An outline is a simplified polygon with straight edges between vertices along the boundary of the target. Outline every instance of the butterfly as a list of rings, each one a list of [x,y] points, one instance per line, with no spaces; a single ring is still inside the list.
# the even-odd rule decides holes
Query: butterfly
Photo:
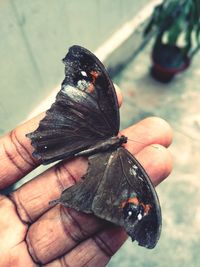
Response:
[[[107,221],[123,227],[132,239],[137,241],[139,245],[149,248],[154,248],[159,239],[161,230],[161,210],[158,198],[156,192],[152,183],[146,172],[141,165],[122,145],[127,142],[127,137],[123,136],[118,136],[120,123],[118,102],[114,86],[105,68],[96,56],[86,49],[80,46],[74,45],[69,50],[63,61],[65,65],[65,78],[61,85],[61,89],[57,94],[55,102],[47,112],[45,117],[41,120],[39,126],[34,132],[27,134],[34,148],[33,156],[38,159],[44,164],[51,163],[58,160],[69,159],[80,156],[84,156],[88,157],[89,166],[87,172],[82,181],[63,191],[60,198],[54,203],[60,203],[64,205],[86,213],[91,213]]]

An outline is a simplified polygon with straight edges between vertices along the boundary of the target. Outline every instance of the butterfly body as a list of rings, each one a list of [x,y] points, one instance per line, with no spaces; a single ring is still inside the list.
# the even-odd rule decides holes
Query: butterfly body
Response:
[[[108,139],[101,141],[100,141],[96,144],[92,146],[92,147],[82,151],[74,155],[77,156],[88,156],[99,153],[99,152],[103,152],[115,150],[122,145],[122,144],[127,142],[127,137],[123,136],[120,137],[116,136],[115,138],[115,136]]]
[[[84,48],[79,46],[72,46],[63,61],[65,65],[65,78],[61,85],[61,89],[57,95],[55,102],[47,112],[45,117],[41,121],[38,128],[33,132],[27,135],[31,140],[32,144],[35,149],[33,155],[44,164],[48,164],[57,160],[68,159],[79,156],[87,156],[89,164],[87,172],[82,181],[63,191],[59,200],[52,201],[52,203],[60,203],[64,205],[86,213],[91,213],[103,219],[123,227],[133,240],[137,240],[140,245],[149,248],[154,248],[160,236],[161,226],[161,212],[158,197],[149,177],[141,165],[122,145],[127,142],[127,137],[123,136],[118,137],[119,131],[119,109],[115,89],[103,65],[91,52]]]

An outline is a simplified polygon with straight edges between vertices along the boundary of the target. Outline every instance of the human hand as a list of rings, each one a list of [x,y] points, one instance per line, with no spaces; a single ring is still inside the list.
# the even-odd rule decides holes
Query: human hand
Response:
[[[126,240],[127,236],[123,229],[112,225],[92,215],[85,214],[59,205],[51,208],[48,203],[52,200],[58,198],[63,190],[77,182],[86,173],[87,167],[87,160],[84,158],[77,158],[70,161],[64,161],[52,167],[14,192],[8,197],[0,195],[0,267],[31,267],[40,266],[67,267],[93,266],[100,267],[105,266],[112,256]],[[122,133],[132,140],[136,140],[136,142],[128,142],[125,146],[139,161],[143,166],[153,181],[154,185],[158,184],[168,176],[172,168],[172,163],[170,155],[166,148],[170,145],[172,138],[171,130],[167,123],[161,119],[157,118],[148,118],[122,131]],[[24,135],[35,130],[44,114],[42,114],[26,123],[18,127],[6,136],[0,138],[0,163],[1,167],[0,178],[0,189],[5,188],[20,179],[35,168],[40,164],[32,156],[33,149],[28,138]],[[151,144],[158,144],[156,149]]]

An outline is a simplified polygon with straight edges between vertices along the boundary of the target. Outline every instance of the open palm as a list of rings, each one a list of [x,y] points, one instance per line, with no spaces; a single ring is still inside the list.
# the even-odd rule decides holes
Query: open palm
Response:
[[[92,215],[88,215],[59,205],[51,208],[48,203],[52,200],[58,198],[63,190],[77,182],[86,173],[87,167],[87,160],[84,158],[77,158],[70,161],[64,161],[52,167],[8,196],[0,195],[0,267],[24,267],[41,266],[64,267],[93,266],[100,267],[105,266],[112,256],[126,240],[127,236],[123,229],[99,219]],[[150,117],[124,130],[123,134],[129,138],[138,142],[127,142],[126,147],[142,164],[151,178],[155,186],[170,174],[172,166],[170,154],[166,148],[171,143],[172,137],[171,130],[167,123],[161,119]],[[5,136],[0,139],[0,189],[3,189],[24,177],[41,163],[32,158],[33,149],[28,138],[25,137],[26,134],[35,130],[44,114],[42,114],[18,127]],[[158,144],[156,150],[151,144]]]

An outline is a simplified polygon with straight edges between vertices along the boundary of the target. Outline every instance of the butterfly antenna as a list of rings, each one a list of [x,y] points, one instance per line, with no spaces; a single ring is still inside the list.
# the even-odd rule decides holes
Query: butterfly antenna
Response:
[[[184,133],[184,129],[182,130],[181,128],[175,127],[174,126],[172,127],[176,130],[175,131],[181,134],[187,138],[192,139],[190,140],[199,142],[200,140],[200,139],[196,138],[189,134],[185,132]]]
[[[130,141],[138,143],[145,145],[147,144],[145,143],[140,141],[134,140],[128,138],[128,141]],[[155,145],[149,145],[152,147],[157,149],[159,148]]]

